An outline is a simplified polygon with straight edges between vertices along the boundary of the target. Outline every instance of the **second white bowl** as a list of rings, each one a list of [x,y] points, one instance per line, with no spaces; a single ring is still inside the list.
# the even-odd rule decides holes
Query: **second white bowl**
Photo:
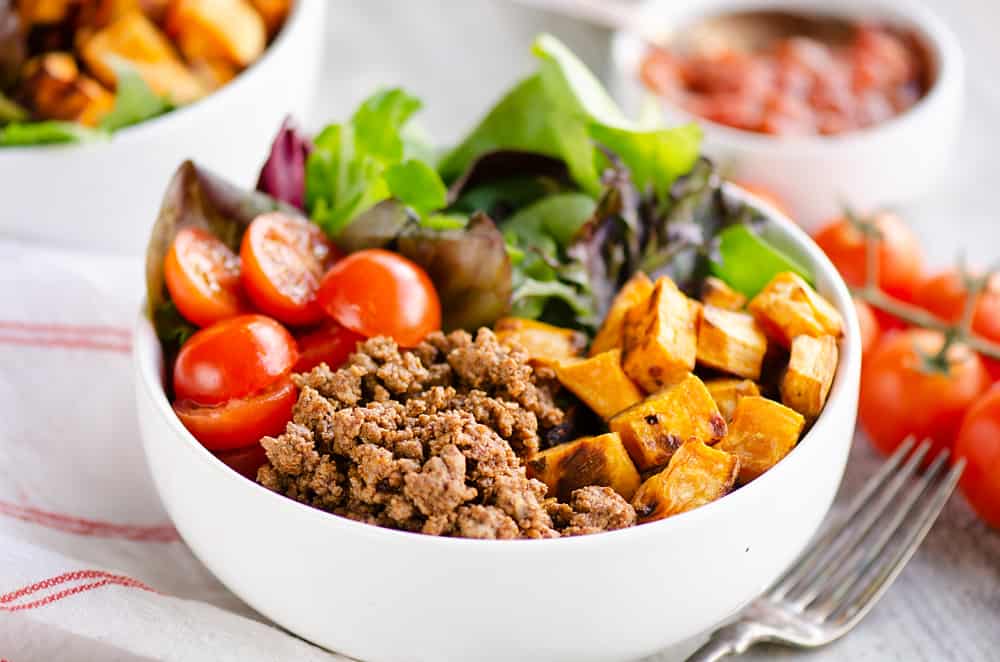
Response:
[[[166,183],[181,162],[196,155],[203,166],[243,186],[252,187],[272,141],[285,115],[302,117],[309,109],[319,69],[326,0],[298,0],[283,29],[261,58],[227,85],[198,102],[117,133],[109,141],[90,144],[0,148],[0,237],[39,241],[95,251],[138,254],[144,250]]]
[[[962,54],[956,38],[943,22],[924,6],[905,0],[759,0],[645,0],[638,10],[642,23],[669,32],[707,17],[740,10],[779,9],[840,16],[856,20],[876,19],[913,29],[925,44],[935,74],[933,85],[924,98],[908,111],[873,128],[832,136],[775,137],[731,128],[702,119],[664,101],[664,113],[668,124],[696,121],[704,128],[704,152],[717,160],[729,176],[767,187],[780,195],[789,204],[798,222],[810,229],[841,211],[845,203],[860,210],[909,202],[930,191],[948,166],[956,143],[961,118],[964,71]],[[639,78],[639,67],[648,46],[636,35],[618,31],[612,38],[611,88],[625,108],[635,113],[649,94]]]

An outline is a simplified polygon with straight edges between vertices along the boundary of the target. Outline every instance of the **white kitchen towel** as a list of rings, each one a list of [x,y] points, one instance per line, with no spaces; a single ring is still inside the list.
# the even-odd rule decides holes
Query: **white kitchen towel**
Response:
[[[0,662],[183,660],[310,661],[346,659],[323,651],[267,623],[214,579],[181,541],[159,501],[144,462],[135,415],[130,353],[132,330],[144,286],[139,259],[83,255],[0,240]]]

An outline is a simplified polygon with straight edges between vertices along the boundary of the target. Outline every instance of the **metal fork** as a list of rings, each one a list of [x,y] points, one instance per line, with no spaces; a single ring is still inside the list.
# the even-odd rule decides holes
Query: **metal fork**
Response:
[[[772,587],[748,607],[736,621],[715,631],[709,641],[689,657],[685,662],[711,662],[732,654],[740,654],[756,643],[765,641],[805,648],[824,646],[841,637],[859,623],[887,589],[913,555],[954,490],[965,464],[962,458],[947,471],[947,450],[940,452],[921,475],[916,474],[931,445],[926,439],[912,452],[914,439],[905,441],[854,498],[847,508]]]

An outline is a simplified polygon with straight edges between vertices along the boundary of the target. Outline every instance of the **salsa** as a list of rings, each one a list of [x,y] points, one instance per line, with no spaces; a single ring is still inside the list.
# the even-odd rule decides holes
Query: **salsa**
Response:
[[[731,127],[771,135],[835,135],[876,125],[908,110],[926,94],[928,87],[928,65],[916,36],[878,23],[859,23],[850,26],[850,32],[844,40],[832,41],[805,35],[786,36],[749,49],[726,46],[703,51],[654,48],[647,53],[641,67],[641,78],[647,87],[669,101],[702,118]]]

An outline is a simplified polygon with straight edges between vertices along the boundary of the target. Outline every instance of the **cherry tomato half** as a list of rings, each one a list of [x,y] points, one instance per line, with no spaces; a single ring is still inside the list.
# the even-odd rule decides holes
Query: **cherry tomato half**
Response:
[[[220,240],[203,229],[190,227],[178,231],[164,261],[164,275],[167,288],[174,303],[181,314],[193,324],[202,327],[239,315],[247,310],[240,288],[240,262],[238,257]]]
[[[967,297],[967,293],[958,271],[950,270],[927,278],[915,292],[913,302],[942,320],[954,323],[961,319]],[[972,323],[972,331],[987,341],[1000,342],[1000,276],[994,276],[980,295],[974,307]],[[1000,379],[1000,361],[984,359],[984,363],[994,380]]]
[[[243,237],[240,254],[243,265],[242,282],[248,297],[259,310],[289,325],[306,325],[315,323],[323,319],[323,311],[316,302],[316,293],[322,276],[337,257],[336,249],[317,226],[304,219],[276,212],[260,215],[253,220]]]
[[[334,265],[323,279],[317,298],[328,314],[345,327],[366,337],[384,335],[392,337],[402,347],[416,346],[432,331],[439,329],[441,324],[441,308],[438,295],[427,273],[413,262],[397,254],[382,249],[370,249],[355,252]]]
[[[920,441],[927,437],[934,442],[928,457],[933,457],[940,449],[953,446],[962,416],[972,403],[989,385],[988,377],[979,357],[965,346],[955,344],[949,352],[946,373],[928,372],[923,369],[925,357],[938,353],[944,340],[941,333],[920,329],[911,329],[884,336],[863,361],[859,413],[860,421],[876,448],[888,455],[909,435],[914,435]]]
[[[178,400],[189,400],[200,405],[216,405],[234,398],[243,398],[270,386],[281,377],[287,375],[298,358],[295,341],[286,329],[275,321],[262,315],[244,315],[220,322],[196,333],[183,345],[176,359],[173,378],[175,395]]]
[[[260,467],[267,462],[266,452],[260,443],[253,443],[247,446],[233,450],[215,452],[216,457],[238,473],[251,480],[255,480]]]
[[[364,337],[344,327],[335,321],[331,321],[319,329],[298,336],[299,359],[293,368],[293,372],[299,373],[308,371],[321,363],[325,363],[333,370],[338,369],[356,349],[357,343],[364,341]]]
[[[873,220],[881,235],[878,245],[879,287],[888,294],[905,301],[909,301],[921,277],[922,255],[917,237],[897,215],[889,213],[878,213]],[[839,218],[820,229],[814,238],[849,284],[855,286],[864,286],[867,271],[865,236],[845,218]]]
[[[960,484],[963,493],[972,507],[983,520],[993,527],[1000,529],[1000,386],[994,386],[973,405],[964,417],[955,446],[955,458],[966,458],[966,464]]]
[[[198,441],[208,449],[214,451],[222,451],[242,448],[258,442],[263,437],[281,434],[292,417],[292,411],[297,399],[297,389],[286,375],[264,390],[246,397],[231,399],[221,404],[206,406],[187,400],[179,400],[174,403],[173,408],[179,419]]]

